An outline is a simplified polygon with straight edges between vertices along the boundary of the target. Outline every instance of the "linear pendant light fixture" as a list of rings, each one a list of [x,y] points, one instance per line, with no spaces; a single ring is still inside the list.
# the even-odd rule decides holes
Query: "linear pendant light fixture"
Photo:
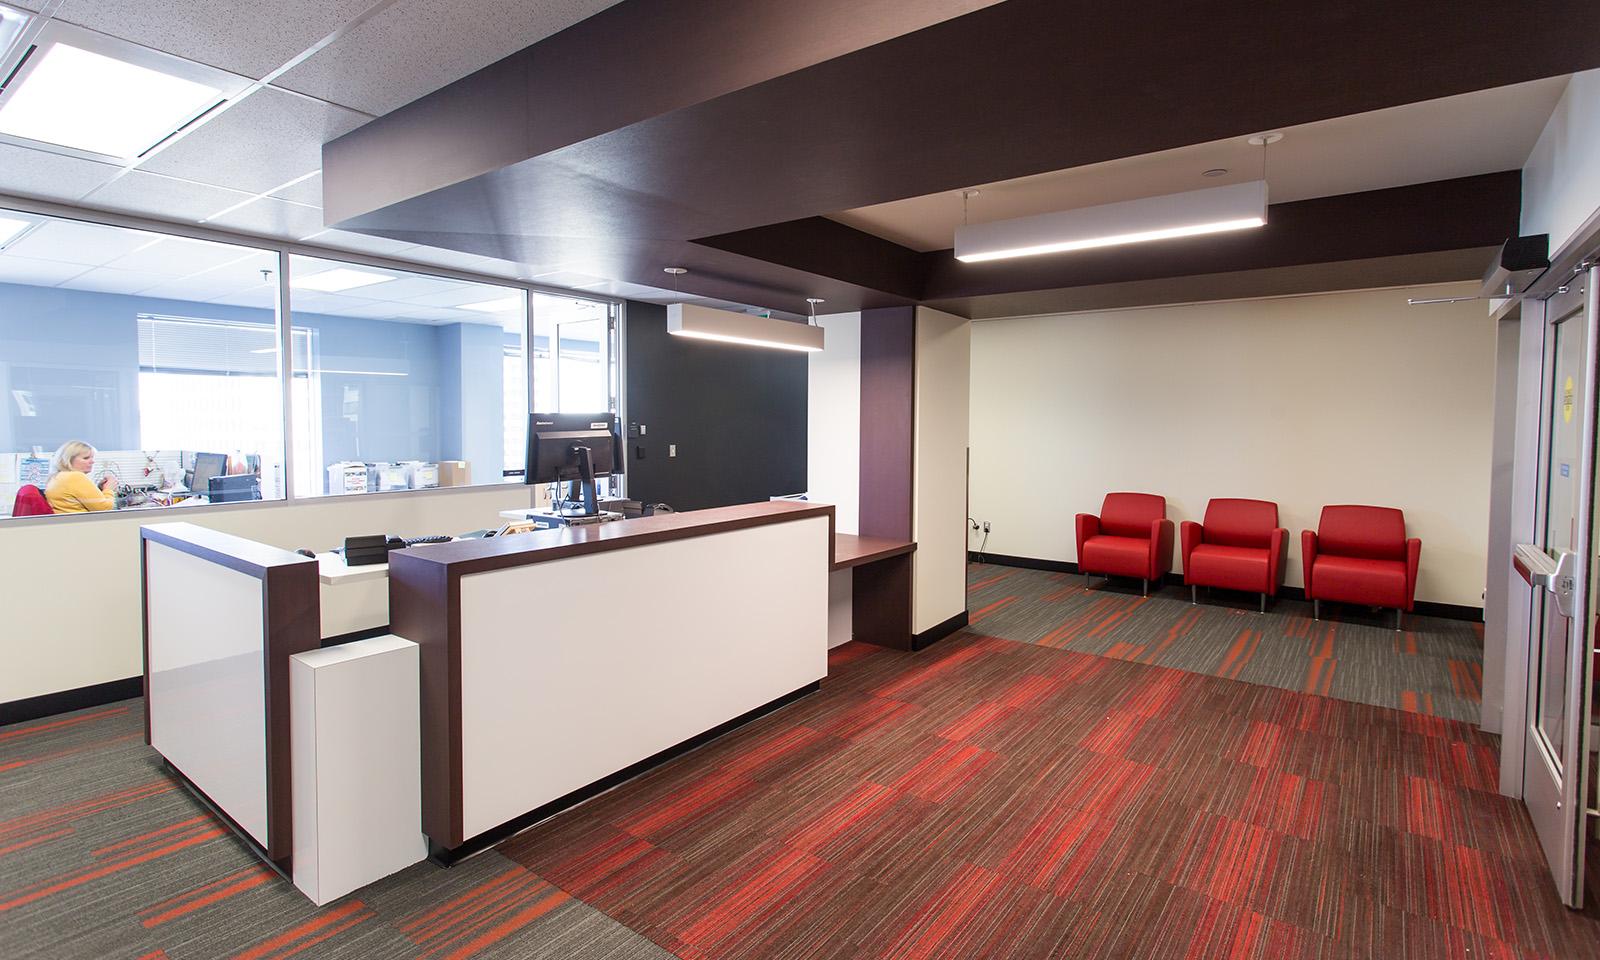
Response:
[[[729,343],[804,352],[817,352],[823,350],[824,332],[823,327],[690,304],[667,305],[667,328],[669,333],[678,336]]]
[[[1260,227],[1267,222],[1267,182],[1262,180],[999,221],[958,226],[955,235],[955,258],[968,263],[1077,250]]]

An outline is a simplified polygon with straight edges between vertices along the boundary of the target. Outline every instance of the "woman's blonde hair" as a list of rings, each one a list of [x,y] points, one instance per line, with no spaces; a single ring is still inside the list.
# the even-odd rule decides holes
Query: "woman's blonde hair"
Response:
[[[60,446],[52,457],[50,479],[59,473],[72,470],[72,461],[78,456],[86,452],[92,454],[98,452],[92,445],[80,440],[70,440]]]

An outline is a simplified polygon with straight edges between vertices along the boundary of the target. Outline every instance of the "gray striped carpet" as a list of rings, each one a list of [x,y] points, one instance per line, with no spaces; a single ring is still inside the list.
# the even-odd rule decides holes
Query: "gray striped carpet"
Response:
[[[968,568],[968,608],[973,633],[1155,665],[1475,723],[1479,720],[1482,678],[1482,624],[1413,615],[1405,616],[1403,633],[1393,630],[1393,612],[1324,603],[1322,620],[1312,620],[1310,603],[1280,599],[1270,602],[1266,614],[1257,613],[1258,595],[1200,590],[1200,604],[1191,606],[1188,587],[1169,586],[1142,598],[1138,581],[1093,577],[1088,588],[1082,575],[973,563]]]

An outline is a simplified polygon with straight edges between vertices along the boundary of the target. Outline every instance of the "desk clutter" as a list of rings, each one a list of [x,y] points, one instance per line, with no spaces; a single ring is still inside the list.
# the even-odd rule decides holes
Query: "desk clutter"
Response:
[[[435,488],[443,486],[465,486],[471,483],[470,464],[466,461],[425,461],[415,460],[394,462],[340,461],[327,466],[327,493],[335,495]]]

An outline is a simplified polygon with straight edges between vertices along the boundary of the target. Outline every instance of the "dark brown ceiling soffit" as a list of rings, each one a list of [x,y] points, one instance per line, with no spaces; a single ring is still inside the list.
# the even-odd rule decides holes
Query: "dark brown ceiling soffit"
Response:
[[[329,223],[337,222],[643,121],[677,111],[992,5],[1000,0],[630,0],[620,3],[366,125],[324,148],[325,212]]]
[[[736,65],[681,80],[678,60],[723,56],[723,22],[693,13],[694,4],[630,0],[565,32],[339,139],[325,148],[325,203],[329,220],[344,229],[652,285],[688,242],[847,209],[1481,89],[1600,66],[1600,45],[1566,25],[1587,10],[1589,0],[1553,0],[1517,30],[1494,35],[1480,27],[1503,14],[1503,4],[1486,0],[1397,4],[1366,0],[1340,4],[1295,0],[1272,4],[1197,3],[1160,18],[1141,5],[1012,0],[941,20],[977,5],[878,1],[876,28],[854,32],[829,20],[808,25],[833,39],[780,70]],[[781,50],[797,38],[772,29],[795,0],[745,0],[749,27],[728,41],[741,57]],[[768,295],[743,299],[801,313],[806,295],[829,296],[831,310],[877,305],[809,291],[801,271],[785,271]],[[706,274],[733,278],[744,265],[700,244]],[[665,5],[679,18],[671,35],[651,33]],[[697,270],[682,281],[685,292],[720,295],[699,285]],[[759,289],[772,279],[757,271],[737,278]],[[627,51],[624,64],[606,48],[616,43]],[[708,5],[725,14],[735,0]],[[905,33],[919,18],[934,24]],[[801,0],[813,12],[824,0]]]

